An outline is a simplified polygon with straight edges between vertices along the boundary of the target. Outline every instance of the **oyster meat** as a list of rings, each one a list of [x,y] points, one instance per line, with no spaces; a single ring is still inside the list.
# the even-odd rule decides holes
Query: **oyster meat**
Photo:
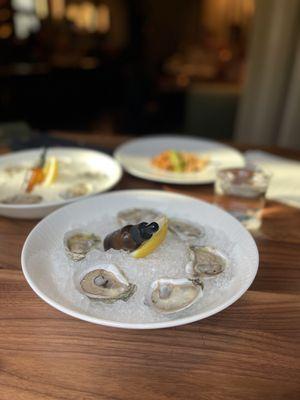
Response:
[[[88,297],[94,299],[107,303],[112,303],[119,300],[127,301],[135,292],[137,288],[135,284],[130,283],[123,272],[116,266],[112,264],[107,264],[91,270],[84,275],[80,281],[80,291]]]
[[[93,233],[89,233],[84,231],[78,230],[74,230],[66,233],[64,237],[64,245],[65,251],[69,258],[75,261],[79,261],[85,258],[88,252],[94,249],[101,249],[101,238]]]
[[[90,193],[91,191],[90,185],[89,185],[85,183],[78,183],[75,185],[70,187],[64,191],[60,193],[60,197],[61,197],[66,200],[75,198],[79,197],[84,196]]]
[[[199,279],[173,278],[165,278],[156,280],[152,283],[146,298],[146,304],[153,308],[156,311],[163,314],[171,314],[186,309],[196,302],[203,295],[203,284]]]
[[[26,171],[26,167],[22,165],[12,165],[5,168],[4,171],[6,173],[10,176],[12,176],[21,172],[22,172]]]
[[[23,194],[19,194],[11,196],[0,201],[4,204],[21,205],[27,205],[40,203],[43,199],[42,196],[33,194],[25,193],[21,193]]]
[[[179,238],[183,241],[190,243],[193,243],[204,236],[204,229],[200,227],[196,226],[189,222],[179,219],[174,218],[170,218],[169,221],[169,231],[176,235]]]
[[[190,257],[191,261],[186,265],[186,271],[190,276],[197,277],[213,277],[223,272],[227,266],[228,262],[227,258],[219,251],[216,248],[208,246],[190,246]]]
[[[127,209],[119,212],[117,215],[117,219],[118,223],[122,226],[130,224],[135,225],[142,222],[150,222],[156,219],[161,216],[161,213],[155,210],[151,209],[147,209],[131,208],[132,209]]]

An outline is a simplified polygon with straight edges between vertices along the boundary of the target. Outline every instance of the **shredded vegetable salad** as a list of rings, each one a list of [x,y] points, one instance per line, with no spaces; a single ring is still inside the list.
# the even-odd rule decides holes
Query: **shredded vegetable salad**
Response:
[[[182,173],[189,172],[198,172],[202,170],[206,167],[209,162],[209,157],[200,157],[192,153],[180,151],[172,150],[167,150],[152,158],[152,164],[157,167],[164,170],[169,171]]]

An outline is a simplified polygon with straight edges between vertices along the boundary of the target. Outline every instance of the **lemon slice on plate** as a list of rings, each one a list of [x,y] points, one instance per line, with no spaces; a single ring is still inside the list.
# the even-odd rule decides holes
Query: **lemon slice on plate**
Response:
[[[137,249],[130,254],[135,258],[141,258],[145,257],[154,251],[159,245],[163,243],[167,234],[168,228],[168,219],[164,216],[162,217],[161,217],[155,221],[159,226],[159,227],[158,231],[154,233],[150,239],[145,242]]]
[[[43,169],[44,176],[43,185],[44,186],[49,186],[56,181],[56,180],[58,176],[58,160],[54,157],[50,157],[47,161]]]

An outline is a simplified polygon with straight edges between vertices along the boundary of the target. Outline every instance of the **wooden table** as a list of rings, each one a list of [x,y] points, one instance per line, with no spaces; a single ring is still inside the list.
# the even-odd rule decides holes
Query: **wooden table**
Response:
[[[38,298],[25,281],[21,271],[20,256],[24,240],[37,221],[29,221],[0,218],[0,400],[90,400],[94,399],[117,400],[139,400],[194,399],[233,400],[254,399],[291,400],[300,398],[299,352],[300,220],[300,210],[269,202],[265,210],[263,226],[255,237],[260,253],[260,265],[258,274],[252,286],[242,298],[224,311],[207,319],[188,325],[169,329],[148,331],[120,330],[98,326],[74,319],[55,310]],[[212,201],[212,186],[183,187],[152,183],[131,177],[126,174],[116,189],[141,188],[151,188],[188,194],[208,201]],[[300,153],[293,152],[292,156],[300,158]]]

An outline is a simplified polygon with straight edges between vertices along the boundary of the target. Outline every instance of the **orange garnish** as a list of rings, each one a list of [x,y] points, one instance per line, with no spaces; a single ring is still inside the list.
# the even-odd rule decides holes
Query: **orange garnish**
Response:
[[[26,192],[29,193],[33,190],[34,186],[43,182],[44,178],[43,168],[35,168],[33,169],[32,169],[30,177],[26,188]]]
[[[35,185],[42,183],[44,179],[44,175],[43,168],[45,164],[47,148],[44,148],[41,154],[40,159],[37,165],[33,168],[32,167],[30,175],[25,191],[29,194],[33,189]]]

